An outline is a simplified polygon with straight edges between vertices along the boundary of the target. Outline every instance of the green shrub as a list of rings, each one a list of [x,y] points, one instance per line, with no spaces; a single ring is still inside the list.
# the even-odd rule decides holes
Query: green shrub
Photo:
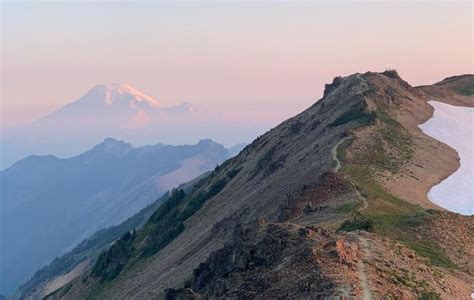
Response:
[[[185,197],[185,193],[183,189],[173,189],[170,194],[167,200],[163,203],[160,206],[156,211],[150,218],[148,222],[155,223],[156,223],[162,218],[179,205]]]
[[[367,111],[362,105],[358,104],[350,109],[350,110],[344,113],[331,123],[330,122],[329,127],[334,127],[346,124],[352,121],[356,121],[361,124],[371,124],[374,120],[375,119],[373,114]]]
[[[418,298],[418,300],[440,300],[442,299],[440,295],[440,294],[435,291],[431,290],[432,291],[423,291]]]
[[[147,245],[143,250],[141,256],[146,257],[157,253],[173,240],[185,229],[184,222],[198,211],[203,206],[205,202],[219,193],[227,184],[231,179],[228,172],[225,177],[218,179],[207,188],[198,192],[186,203],[182,203],[184,198],[186,198],[181,192],[175,192],[176,196],[171,195],[169,205],[161,211],[163,212],[157,213],[153,222],[155,223],[154,227],[149,233],[147,241]],[[232,170],[230,175],[235,176],[237,175],[238,171]]]
[[[107,280],[109,281],[115,278],[120,272],[126,264],[131,255],[132,249],[133,251],[132,243],[135,232],[131,233],[127,232],[109,248],[109,250],[102,253],[99,257],[91,272],[93,276],[101,278],[101,281]]]
[[[431,216],[428,212],[424,211],[417,211],[416,213],[407,220],[407,224],[411,226],[417,226],[421,225],[426,222],[431,218]]]
[[[154,229],[150,233],[149,245],[145,248],[145,252],[153,252],[149,249],[160,249],[170,241],[170,239],[175,237],[184,230],[184,225],[180,224],[179,220],[174,220],[175,216],[175,210],[186,197],[185,193],[183,189],[173,189],[169,194],[167,199],[160,206],[151,216],[145,226],[147,228],[162,228],[163,232],[156,233]],[[101,253],[91,272],[93,276],[101,278],[102,281],[106,280],[109,281],[113,279],[118,275],[128,262],[135,250],[133,245],[136,235],[135,230],[131,233],[127,231],[121,238],[114,242],[108,250]]]
[[[234,178],[240,171],[240,169],[234,169],[227,172],[227,177],[230,179]]]
[[[461,87],[458,87],[454,89],[457,93],[465,96],[469,96],[474,95],[474,86],[465,86]]]
[[[300,133],[304,126],[304,123],[300,121],[296,120],[296,121],[291,122],[290,127],[290,131],[292,134],[296,134]]]
[[[431,264],[442,267],[453,269],[457,267],[445,254],[441,248],[434,242],[427,240],[421,240],[412,238],[411,240],[406,237],[401,239],[402,243],[404,243],[407,247],[412,249],[418,254],[425,257],[429,260]]]
[[[160,222],[149,234],[147,238],[147,244],[142,250],[140,256],[143,257],[147,257],[153,255],[157,253],[166,246],[184,231],[185,227],[183,223],[177,214],[173,213]]]
[[[381,73],[387,77],[392,78],[400,78],[398,72],[394,69],[388,69]]]
[[[336,212],[339,213],[350,213],[356,210],[359,205],[359,202],[357,201],[353,201],[351,202],[350,202],[343,204],[336,208]]]
[[[258,160],[256,165],[251,174],[252,174],[250,178],[249,179],[250,181],[254,177],[262,171],[263,175],[268,175],[274,172],[283,166],[286,158],[286,156],[275,157],[275,154],[276,146],[274,146],[269,150],[262,156]]]
[[[261,170],[265,168],[267,165],[271,163],[276,147],[273,147],[263,155],[257,162],[256,166],[255,173],[257,173]]]
[[[371,231],[373,230],[373,221],[367,217],[359,213],[355,213],[352,219],[344,221],[337,230],[338,232],[341,231],[346,231],[346,232],[358,230]]]

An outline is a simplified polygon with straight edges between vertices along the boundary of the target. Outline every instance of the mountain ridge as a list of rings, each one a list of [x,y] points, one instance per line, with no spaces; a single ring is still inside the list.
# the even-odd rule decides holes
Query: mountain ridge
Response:
[[[365,297],[426,298],[430,299],[467,297],[474,282],[474,253],[471,246],[474,242],[474,218],[446,212],[428,201],[426,192],[454,171],[459,163],[457,153],[451,148],[423,134],[417,125],[431,117],[433,109],[428,103],[428,91],[434,95],[438,89],[411,86],[400,78],[396,71],[391,70],[381,73],[370,72],[335,78],[326,88],[323,98],[300,114],[285,121],[244,148],[237,157],[225,162],[184,195],[168,200],[153,214],[142,229],[124,235],[108,250],[102,253],[92,272],[81,277],[46,298],[146,299],[151,298],[182,299],[260,297],[284,298],[295,297]],[[441,88],[444,102],[471,101],[445,88]],[[306,278],[301,277],[300,269],[316,271]]]
[[[472,265],[469,261],[474,255],[468,247],[473,241],[474,218],[461,216],[441,210],[426,199],[426,191],[455,170],[458,157],[454,150],[423,134],[417,126],[431,116],[433,111],[422,88],[413,88],[399,77],[395,70],[380,73],[368,72],[335,79],[326,89],[323,98],[300,114],[287,120],[255,140],[236,157],[227,161],[183,198],[158,209],[144,228],[133,235],[123,236],[117,246],[102,254],[103,262],[95,265],[94,272],[76,281],[59,297],[86,297],[106,299],[179,298],[274,297],[359,297],[363,295],[403,297],[460,297],[469,293],[469,287],[474,282]],[[263,235],[264,247],[256,246],[260,241],[238,237],[247,230],[261,232],[272,230],[283,232],[281,244],[290,262],[298,251],[288,236],[306,234],[310,239],[300,241],[310,247],[301,253],[311,258],[302,265],[312,264],[323,276],[316,285],[303,280],[301,288],[293,289],[278,285],[279,290],[272,293],[275,281],[282,276],[289,282],[301,277],[290,265],[280,268],[282,261],[265,261],[257,251],[274,248]],[[442,282],[431,276],[438,271],[447,279]],[[342,271],[331,275],[330,269],[335,267]],[[237,241],[231,249],[226,246],[233,239]],[[399,252],[398,256],[390,254],[394,246]],[[113,256],[116,251],[124,251],[125,255]],[[338,169],[333,152],[342,165]],[[449,167],[440,168],[436,160]],[[410,267],[417,264],[422,272]],[[457,228],[449,233],[444,228]],[[448,239],[441,241],[437,233]],[[369,256],[373,264],[365,263]],[[113,262],[103,263],[114,257]],[[293,240],[299,246],[300,239]],[[321,290],[321,285],[329,287]]]
[[[423,93],[424,93],[426,97],[432,100],[458,106],[474,107],[474,102],[473,98],[474,92],[474,74],[464,74],[462,75],[451,76],[431,85],[419,86],[415,88]]]
[[[48,262],[56,256],[68,251],[77,244],[101,228],[116,225],[158,198],[168,190],[214,168],[218,164],[229,157],[229,152],[221,145],[209,140],[203,140],[194,145],[173,146],[160,144],[133,148],[132,144],[109,138],[93,148],[77,156],[65,159],[52,156],[31,156],[0,172],[2,207],[0,213],[2,221],[9,225],[10,230],[2,233],[2,261],[1,276],[2,290],[20,283],[31,272]]]

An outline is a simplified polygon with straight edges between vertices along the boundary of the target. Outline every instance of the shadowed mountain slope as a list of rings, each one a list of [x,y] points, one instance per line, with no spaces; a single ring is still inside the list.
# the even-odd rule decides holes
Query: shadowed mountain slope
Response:
[[[100,253],[107,249],[112,243],[128,231],[140,229],[147,222],[150,217],[158,208],[162,202],[174,196],[177,191],[181,189],[186,192],[190,190],[194,185],[207,176],[208,172],[191,181],[181,185],[178,188],[166,193],[161,197],[141,210],[136,214],[119,224],[108,228],[99,230],[90,237],[84,240],[72,250],[65,254],[56,258],[48,265],[39,270],[26,282],[19,288],[18,294],[23,297],[34,298],[41,298],[70,282],[72,280],[90,270],[95,263]]]
[[[229,157],[228,151],[221,145],[209,140],[204,140],[195,145],[173,146],[159,144],[135,148],[127,143],[109,138],[85,153],[68,159],[60,159],[53,156],[31,156],[0,172],[1,196],[1,204],[0,219],[2,223],[1,242],[0,287],[2,291],[12,292],[36,270],[56,257],[70,250],[85,238],[90,236],[100,229],[120,223],[160,197],[165,192],[210,170]]]
[[[384,297],[407,298],[427,297],[460,298],[467,297],[474,282],[474,254],[472,250],[474,219],[440,210],[427,199],[426,192],[454,171],[458,162],[457,153],[451,148],[423,134],[416,126],[431,117],[433,111],[424,93],[402,80],[394,70],[381,73],[367,73],[335,78],[326,88],[322,99],[300,114],[290,119],[258,138],[236,157],[227,161],[183,196],[166,201],[152,216],[141,230],[125,234],[100,256],[90,273],[50,295],[49,298],[145,299],[156,298],[182,299],[217,298],[277,298],[334,297],[377,298]]]

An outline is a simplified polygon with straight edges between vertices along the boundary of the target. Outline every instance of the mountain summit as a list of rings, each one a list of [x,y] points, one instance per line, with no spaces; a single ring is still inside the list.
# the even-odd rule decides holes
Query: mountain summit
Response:
[[[159,102],[151,96],[147,95],[130,85],[126,84],[115,83],[106,85],[97,85],[77,100],[68,104],[44,118],[45,119],[56,119],[73,118],[77,119],[84,118],[84,115],[91,115],[99,113],[129,114],[133,114],[139,111],[143,111],[152,112],[158,110],[161,106]]]
[[[67,106],[96,105],[103,106],[104,104],[108,106],[123,106],[134,110],[156,108],[160,107],[160,103],[152,97],[143,93],[129,84],[125,84],[113,83],[115,84],[102,85],[98,85],[93,88],[83,96],[76,101]]]

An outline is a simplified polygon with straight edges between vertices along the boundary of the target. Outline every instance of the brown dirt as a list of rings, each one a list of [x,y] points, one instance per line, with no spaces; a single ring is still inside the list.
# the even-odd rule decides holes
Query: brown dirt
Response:
[[[405,165],[403,169],[389,180],[381,182],[390,192],[396,196],[426,208],[433,208],[442,209],[428,199],[427,194],[432,187],[438,184],[456,171],[459,167],[459,157],[456,151],[451,147],[424,134],[418,126],[433,116],[433,108],[427,103],[425,98],[421,97],[417,101],[416,105],[410,105],[404,104],[394,117],[409,131],[413,142],[413,157],[411,161]]]
[[[372,85],[377,87],[375,94],[371,94],[366,100],[370,110],[374,111],[383,106],[389,115],[400,123],[407,131],[411,137],[412,145],[412,158],[402,162],[402,168],[396,172],[382,172],[374,179],[392,194],[411,203],[419,205],[425,208],[443,209],[430,201],[427,196],[429,190],[453,173],[459,168],[459,157],[456,151],[450,147],[426,135],[417,127],[433,116],[433,108],[427,103],[428,99],[418,90],[408,87],[406,83],[398,80],[387,81],[376,76],[372,76],[371,81]],[[351,135],[355,138],[347,154],[349,158],[360,155],[376,145],[381,143],[378,131],[380,127],[379,122],[373,126],[363,128],[352,131]],[[397,149],[384,148],[387,153],[397,153]]]
[[[469,299],[473,283],[471,278],[465,277],[457,271],[446,272],[444,269],[430,265],[426,260],[402,244],[376,235],[365,232],[356,233],[368,242],[371,255],[365,262],[371,285],[371,289],[375,299],[389,298],[402,299],[416,299],[423,294],[431,291],[439,294],[442,299]]]
[[[368,242],[363,236],[359,236],[359,242],[361,246],[363,253],[364,253],[362,258],[358,260],[358,265],[357,263],[358,271],[358,275],[360,280],[360,284],[362,289],[362,298],[365,300],[369,300],[373,298],[367,273],[367,268],[366,264],[364,260],[372,260],[372,252],[369,246]]]

